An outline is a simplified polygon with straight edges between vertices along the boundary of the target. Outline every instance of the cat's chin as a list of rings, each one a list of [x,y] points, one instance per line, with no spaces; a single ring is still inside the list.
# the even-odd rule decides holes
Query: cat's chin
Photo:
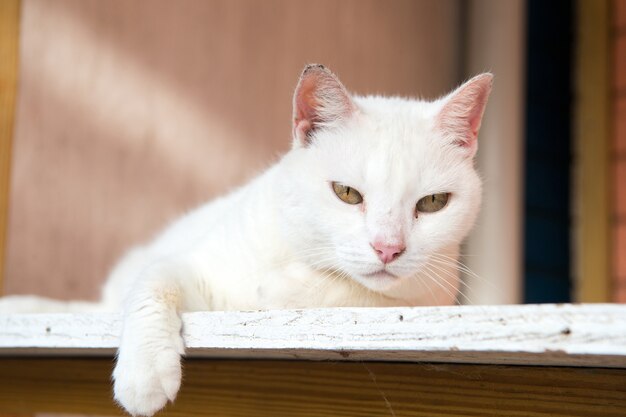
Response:
[[[385,292],[397,286],[400,282],[401,278],[385,270],[381,270],[365,274],[360,274],[355,277],[355,280],[370,290],[378,292]]]

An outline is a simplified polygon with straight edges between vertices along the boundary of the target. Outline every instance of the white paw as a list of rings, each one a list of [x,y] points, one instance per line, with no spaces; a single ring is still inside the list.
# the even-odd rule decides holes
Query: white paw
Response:
[[[120,349],[116,365],[113,374],[115,400],[134,416],[151,416],[164,407],[168,401],[173,401],[180,387],[182,374],[180,359],[184,349],[182,340],[180,336],[174,340],[162,341],[164,340],[145,342],[140,344],[135,341],[131,343],[123,343]]]

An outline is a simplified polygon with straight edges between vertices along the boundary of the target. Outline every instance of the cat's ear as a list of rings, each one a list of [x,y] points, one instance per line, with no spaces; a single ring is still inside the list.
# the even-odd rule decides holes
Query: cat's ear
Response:
[[[444,135],[448,138],[455,144],[466,149],[469,155],[473,157],[477,149],[477,138],[482,118],[491,89],[493,78],[493,74],[489,73],[484,73],[474,77],[444,98],[444,104],[437,117],[437,127],[443,131]]]
[[[306,66],[301,75],[294,94],[293,103],[293,127],[294,145],[305,146],[309,144],[311,135],[315,130],[334,125],[352,115],[356,108],[348,92],[336,76],[329,70],[322,65],[316,64],[311,64]]]

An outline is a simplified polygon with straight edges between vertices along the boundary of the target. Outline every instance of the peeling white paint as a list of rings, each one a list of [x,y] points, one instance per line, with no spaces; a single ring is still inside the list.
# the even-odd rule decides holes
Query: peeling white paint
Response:
[[[555,305],[479,306],[392,308],[344,308],[242,312],[197,312],[183,314],[187,356],[268,359],[279,358],[321,360],[404,361],[619,367],[626,368],[626,305],[597,304],[581,305]],[[118,345],[122,317],[116,314],[0,314],[0,355],[112,355]]]

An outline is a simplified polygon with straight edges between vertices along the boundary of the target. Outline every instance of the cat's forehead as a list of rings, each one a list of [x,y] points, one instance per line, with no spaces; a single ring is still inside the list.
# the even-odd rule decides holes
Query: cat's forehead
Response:
[[[361,97],[354,99],[359,108],[359,114],[339,131],[320,136],[318,143],[324,151],[327,168],[337,180],[350,181],[352,185],[363,184],[374,186],[388,187],[392,184],[401,188],[428,187],[437,187],[435,183],[444,171],[450,156],[440,136],[434,128],[438,104],[399,98]]]
[[[438,133],[434,127],[439,103],[434,103],[395,97],[390,98],[373,96],[353,98],[359,109],[358,114],[350,121],[340,133],[341,137],[336,139],[333,146],[344,147],[346,152],[353,152],[353,158],[366,159],[372,161],[379,160],[381,166],[390,163],[397,164],[405,160],[409,161],[418,158],[437,158],[443,148],[443,142],[438,139]]]
[[[370,146],[378,147],[380,152],[396,152],[402,154],[417,152],[429,152],[436,143],[431,140],[434,132],[435,120],[439,104],[396,97],[391,98],[372,96],[354,98],[359,108],[359,112],[349,129],[354,129],[364,142],[370,142]]]
[[[409,98],[399,97],[369,96],[355,96],[353,99],[357,106],[361,115],[365,118],[373,122],[387,125],[391,121],[405,121],[410,124],[418,126],[424,124],[428,124],[433,120],[441,106],[441,101],[427,101]]]

